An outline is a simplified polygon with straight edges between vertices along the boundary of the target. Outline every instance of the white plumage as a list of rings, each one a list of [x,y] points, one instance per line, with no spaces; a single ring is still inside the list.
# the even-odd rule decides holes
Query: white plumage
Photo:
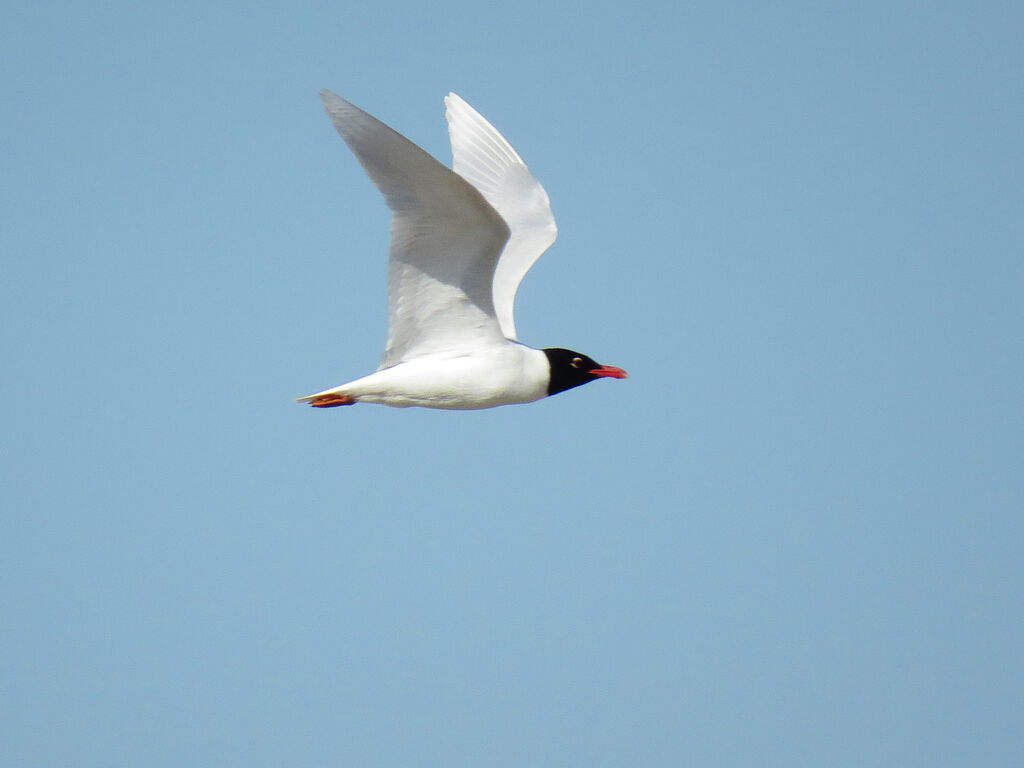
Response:
[[[537,350],[516,342],[514,299],[524,275],[558,236],[547,193],[503,136],[460,97],[450,93],[445,101],[454,159],[454,172],[383,123],[326,89],[320,95],[333,124],[382,193],[393,213],[388,274],[390,333],[379,370],[367,376],[299,400],[323,407],[369,401],[398,407],[419,406],[450,409],[473,409],[528,402],[586,382],[573,380],[562,386],[549,350]],[[620,369],[600,365],[579,354],[564,363],[592,378],[626,376]]]

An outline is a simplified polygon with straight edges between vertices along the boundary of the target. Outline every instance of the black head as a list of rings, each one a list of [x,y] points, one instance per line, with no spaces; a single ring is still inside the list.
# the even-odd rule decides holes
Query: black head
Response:
[[[548,396],[582,385],[601,377],[627,378],[626,371],[612,366],[602,366],[588,356],[567,349],[555,348],[548,348],[543,350],[548,358],[550,367],[550,382],[548,388]]]

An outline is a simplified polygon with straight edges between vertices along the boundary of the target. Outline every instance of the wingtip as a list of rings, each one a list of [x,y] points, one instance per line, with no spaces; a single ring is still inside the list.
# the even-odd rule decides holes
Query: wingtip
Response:
[[[328,106],[332,103],[344,102],[345,100],[337,94],[330,90],[325,88],[324,88],[319,91],[319,95],[323,103]]]
[[[444,102],[446,109],[446,115],[451,116],[453,112],[464,112],[467,108],[472,109],[465,100],[452,90],[445,97]]]

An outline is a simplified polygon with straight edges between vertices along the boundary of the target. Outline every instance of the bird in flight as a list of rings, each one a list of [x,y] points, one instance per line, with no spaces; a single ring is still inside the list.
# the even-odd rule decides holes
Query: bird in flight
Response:
[[[385,198],[393,214],[388,271],[390,335],[379,370],[364,377],[297,400],[321,409],[364,402],[391,406],[467,410],[535,401],[601,378],[628,378],[621,368],[599,364],[586,355],[563,348],[536,349],[518,342],[514,320],[514,300],[524,275],[556,239],[557,229],[547,193],[506,139],[472,107],[452,92],[444,99],[454,160],[451,170],[385,124],[326,89],[320,95],[333,124]]]

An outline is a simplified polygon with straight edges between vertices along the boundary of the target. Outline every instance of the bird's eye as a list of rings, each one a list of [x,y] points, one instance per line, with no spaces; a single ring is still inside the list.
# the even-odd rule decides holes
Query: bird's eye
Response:
[[[583,359],[579,357],[575,357],[571,360],[570,365],[574,368],[580,369],[583,365]]]

